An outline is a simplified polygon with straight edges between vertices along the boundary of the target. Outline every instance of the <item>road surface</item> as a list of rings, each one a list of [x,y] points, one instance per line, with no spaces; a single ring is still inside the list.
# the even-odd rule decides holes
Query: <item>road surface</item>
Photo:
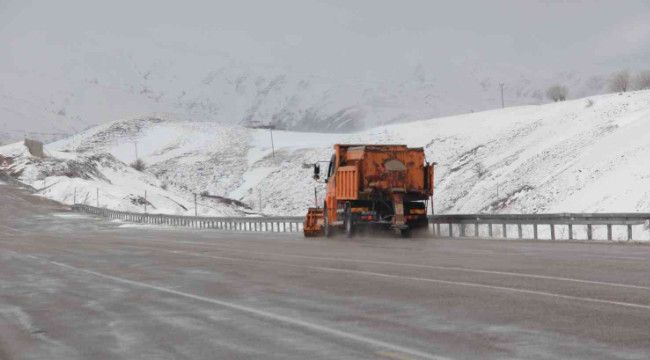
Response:
[[[6,185],[0,185],[0,359],[478,359],[648,359],[650,351],[650,246],[641,245],[482,240],[365,238],[345,239],[304,239],[298,235],[179,230],[130,226],[68,212],[64,207]]]

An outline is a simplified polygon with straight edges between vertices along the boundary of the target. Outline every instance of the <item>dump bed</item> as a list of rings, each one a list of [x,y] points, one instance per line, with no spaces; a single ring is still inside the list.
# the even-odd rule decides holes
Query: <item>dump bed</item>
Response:
[[[337,145],[337,160],[340,165],[337,171],[336,198],[341,199],[357,199],[360,193],[368,193],[374,190],[385,190],[395,192],[420,193],[424,195],[429,194],[430,167],[426,165],[424,150],[420,148],[409,148],[404,145]]]

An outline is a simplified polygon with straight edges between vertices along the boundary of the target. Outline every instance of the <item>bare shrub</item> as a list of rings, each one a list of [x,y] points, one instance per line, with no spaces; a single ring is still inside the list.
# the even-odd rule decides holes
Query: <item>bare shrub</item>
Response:
[[[631,81],[631,77],[629,71],[625,70],[613,74],[609,82],[609,89],[614,92],[625,92],[630,89]]]
[[[555,85],[548,88],[546,93],[547,97],[555,102],[561,101],[565,101],[568,95],[568,90],[566,86],[560,85]]]
[[[585,107],[588,108],[593,106],[594,105],[594,101],[591,99],[587,99],[586,102]]]
[[[143,160],[139,159],[136,159],[135,161],[130,164],[130,166],[134,169],[138,171],[143,171],[146,169],[146,165]]]
[[[639,90],[643,90],[650,89],[650,71],[646,70],[639,73],[635,78],[635,89]]]

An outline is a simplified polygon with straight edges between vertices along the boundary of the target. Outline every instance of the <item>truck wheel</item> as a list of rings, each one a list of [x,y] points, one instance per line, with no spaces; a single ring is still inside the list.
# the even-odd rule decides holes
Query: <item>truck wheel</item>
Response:
[[[405,228],[407,229],[400,229],[400,236],[403,238],[409,238],[411,235],[411,229],[409,228]]]
[[[353,223],[352,216],[351,207],[349,203],[347,203],[345,208],[344,217],[344,225],[345,233],[347,237],[352,237],[354,233]]]
[[[332,233],[332,230],[330,226],[328,217],[327,213],[327,209],[328,208],[324,207],[324,216],[323,233],[326,238],[327,238],[331,237]]]

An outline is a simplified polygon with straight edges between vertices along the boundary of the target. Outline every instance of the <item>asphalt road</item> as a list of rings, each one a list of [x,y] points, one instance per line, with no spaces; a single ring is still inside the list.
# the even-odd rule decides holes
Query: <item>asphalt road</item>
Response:
[[[367,238],[343,239],[305,239],[297,235],[231,233],[212,231],[186,231],[128,226],[67,212],[65,208],[6,185],[0,185],[0,359],[418,359],[441,358],[474,359],[646,359],[650,357],[650,247],[642,245],[530,242],[522,241]]]

